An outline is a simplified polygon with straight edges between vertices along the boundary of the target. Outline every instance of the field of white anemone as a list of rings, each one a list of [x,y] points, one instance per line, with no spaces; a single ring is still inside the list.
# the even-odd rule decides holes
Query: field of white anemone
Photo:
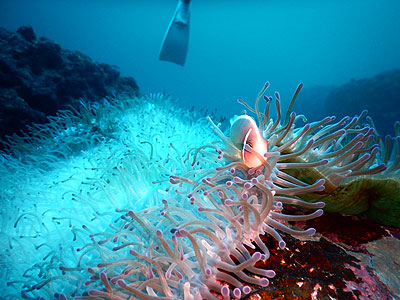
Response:
[[[302,84],[298,87],[285,115],[281,114],[280,94],[275,93],[275,98],[263,96],[268,86],[268,82],[258,95],[254,108],[241,101],[255,118],[246,114],[232,118],[230,130],[223,132],[214,117],[207,117],[180,109],[174,101],[162,95],[145,96],[128,100],[109,100],[101,104],[83,104],[80,113],[66,111],[51,119],[49,124],[32,127],[29,134],[10,139],[8,152],[1,155],[0,177],[1,221],[0,257],[1,261],[1,290],[5,292],[4,299],[109,299],[113,300],[142,299],[183,299],[187,300],[244,298],[257,288],[266,286],[276,273],[256,266],[257,262],[267,260],[271,254],[260,236],[271,235],[282,249],[286,247],[281,232],[297,237],[307,237],[316,233],[314,228],[303,229],[295,228],[288,222],[309,220],[321,216],[324,203],[318,199],[325,189],[334,190],[356,178],[375,175],[398,176],[400,161],[398,137],[383,144],[370,125],[361,123],[363,115],[336,121],[331,117],[308,124],[305,117],[290,111]],[[300,214],[292,215],[285,214],[285,207],[300,208]],[[276,120],[270,118],[270,104],[275,103],[277,114]],[[262,112],[258,107],[261,99],[266,107]],[[300,170],[300,174],[293,175],[290,170]]]

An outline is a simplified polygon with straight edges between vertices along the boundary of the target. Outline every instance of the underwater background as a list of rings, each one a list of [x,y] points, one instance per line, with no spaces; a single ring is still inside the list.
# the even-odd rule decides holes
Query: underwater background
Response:
[[[184,66],[158,59],[163,38],[177,6],[177,0],[132,1],[0,0],[0,299],[150,300],[307,299],[389,299],[400,300],[400,36],[400,1],[230,1],[192,0],[190,6],[191,17],[188,54]]]
[[[400,67],[400,20],[399,16],[400,4],[397,0],[375,1],[371,0],[335,1],[240,1],[236,0],[228,1],[192,1],[190,39],[187,61],[184,68],[157,60],[162,39],[176,6],[176,0],[138,1],[134,0],[100,1],[1,0],[0,5],[0,25],[14,31],[21,25],[31,24],[38,35],[47,37],[59,43],[63,48],[80,51],[99,61],[118,66],[123,76],[134,76],[142,92],[164,91],[179,99],[184,107],[194,106],[211,110],[216,109],[227,117],[237,114],[241,107],[233,101],[238,98],[254,99],[255,92],[264,81],[270,81],[273,89],[279,91],[283,99],[289,100],[297,84],[302,81],[306,87],[342,85],[350,80],[372,77],[379,73]],[[325,111],[316,118],[327,115]]]

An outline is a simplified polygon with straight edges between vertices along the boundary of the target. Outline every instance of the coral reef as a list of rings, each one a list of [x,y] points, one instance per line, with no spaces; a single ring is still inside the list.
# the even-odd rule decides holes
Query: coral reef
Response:
[[[286,112],[282,113],[279,93],[275,92],[275,98],[263,96],[270,84],[268,82],[257,96],[254,109],[239,99],[256,118],[257,122],[247,114],[233,117],[229,134],[224,133],[211,117],[204,118],[176,110],[164,96],[145,97],[132,100],[109,102],[98,106],[88,105],[77,115],[66,112],[54,119],[49,125],[32,127],[33,134],[9,140],[10,152],[2,155],[1,185],[11,187],[2,191],[1,198],[5,205],[2,211],[2,258],[12,279],[8,281],[8,299],[19,297],[30,299],[41,297],[64,299],[185,299],[242,299],[256,294],[266,299],[285,295],[267,286],[279,271],[278,282],[294,283],[315,298],[318,293],[327,297],[349,297],[371,293],[371,289],[361,278],[373,282],[379,298],[396,292],[365,267],[365,261],[355,259],[332,243],[341,242],[313,236],[316,231],[310,224],[317,224],[324,206],[334,208],[337,200],[341,209],[349,198],[372,192],[366,187],[373,181],[391,196],[398,194],[398,177],[400,158],[399,137],[382,142],[370,124],[364,124],[366,113],[334,122],[334,117],[307,124],[305,117],[291,112],[294,102],[303,85],[298,86]],[[375,195],[379,204],[366,207],[362,202],[349,201],[351,207],[376,219],[391,222],[398,220],[398,199]],[[338,255],[331,265],[341,268],[339,276],[331,280],[323,280],[308,274],[319,265],[314,254],[327,264],[331,250]],[[303,281],[296,281],[284,274],[284,269],[293,271],[299,264],[308,268],[302,276]],[[24,251],[38,252],[42,248],[49,249],[43,257],[31,257],[35,263],[19,261]],[[350,194],[340,191],[357,179],[367,183],[355,185]],[[308,261],[291,261],[297,249]],[[270,107],[274,103],[278,118],[270,120]],[[380,184],[381,177],[396,183],[395,187]],[[326,268],[315,273],[325,277],[329,272]],[[56,207],[49,207],[49,198],[57,200]],[[22,180],[14,182],[11,174],[19,174]],[[392,211],[376,213],[386,206],[392,207]],[[303,293],[299,291],[289,294],[298,299]],[[39,181],[33,190],[32,177]],[[260,111],[260,101],[264,101],[265,109]],[[384,229],[379,237],[389,235]],[[16,270],[14,261],[22,265]]]
[[[0,27],[0,137],[17,132],[33,122],[42,123],[47,120],[46,116],[55,114],[58,110],[73,107],[78,108],[81,98],[95,102],[109,96],[117,96],[121,97],[126,94],[132,97],[138,94],[138,87],[134,79],[130,77],[121,77],[117,67],[95,62],[87,56],[77,51],[64,50],[57,44],[45,38],[37,38],[31,26],[22,26],[14,33]]]

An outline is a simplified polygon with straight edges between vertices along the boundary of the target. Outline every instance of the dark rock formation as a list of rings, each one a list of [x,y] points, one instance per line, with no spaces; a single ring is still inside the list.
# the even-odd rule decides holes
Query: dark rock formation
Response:
[[[294,111],[299,114],[304,114],[310,122],[320,120],[327,116],[335,116],[339,119],[345,116],[350,116],[359,115],[363,110],[367,109],[374,122],[379,134],[382,136],[389,134],[393,136],[394,132],[393,126],[396,121],[400,121],[400,70],[394,70],[382,73],[371,78],[352,80],[345,84],[340,86],[305,86],[300,93],[294,105]]]
[[[46,122],[48,115],[53,115],[60,109],[65,109],[78,106],[80,100],[97,101],[110,96],[133,96],[138,94],[139,89],[133,77],[121,77],[117,67],[102,63],[95,62],[87,56],[77,51],[64,50],[57,44],[45,38],[37,38],[31,26],[22,26],[15,32],[10,32],[0,26],[0,137],[17,132],[28,124]]]
[[[352,115],[359,114],[363,109],[367,109],[374,122],[376,127],[381,135],[394,134],[393,125],[395,121],[400,120],[400,69],[379,74],[374,77],[366,79],[353,80],[331,91],[325,100],[326,114],[341,117],[347,115]]]

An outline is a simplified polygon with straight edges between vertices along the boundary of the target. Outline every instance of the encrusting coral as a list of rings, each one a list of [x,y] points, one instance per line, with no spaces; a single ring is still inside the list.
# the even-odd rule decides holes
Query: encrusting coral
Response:
[[[291,226],[291,221],[304,221],[319,217],[325,202],[330,210],[346,205],[346,190],[351,187],[353,197],[371,193],[366,184],[372,181],[378,186],[384,177],[396,183],[389,189],[382,183],[379,188],[390,194],[398,194],[399,137],[395,137],[393,150],[390,150],[390,138],[386,138],[384,147],[371,125],[362,124],[365,114],[333,123],[335,117],[328,117],[321,121],[296,127],[300,121],[306,121],[305,116],[297,116],[291,109],[302,84],[298,87],[285,115],[282,115],[279,93],[275,93],[275,98],[263,96],[268,87],[268,82],[257,96],[254,109],[240,100],[256,117],[258,122],[246,114],[234,117],[231,122],[230,134],[226,135],[208,116],[209,125],[217,140],[211,135],[204,135],[205,120],[175,130],[187,135],[170,141],[162,134],[155,133],[138,142],[132,134],[130,126],[139,109],[129,104],[113,113],[115,103],[94,113],[90,107],[75,120],[73,116],[63,115],[69,125],[57,130],[57,135],[49,135],[54,143],[61,132],[77,138],[80,125],[82,134],[97,134],[90,145],[73,142],[67,145],[77,160],[82,159],[73,148],[82,148],[91,156],[80,169],[88,171],[77,189],[65,190],[63,198],[78,204],[69,213],[57,211],[58,216],[52,220],[67,227],[53,226],[63,235],[62,228],[73,232],[72,242],[65,237],[65,244],[50,252],[43,261],[25,272],[31,279],[22,286],[22,297],[28,299],[41,295],[50,295],[60,299],[108,299],[117,300],[137,298],[146,299],[240,299],[251,293],[255,288],[266,286],[276,273],[261,267],[271,254],[260,236],[271,235],[282,250],[286,245],[279,232],[284,232],[298,238],[305,238],[316,233],[312,227],[305,230]],[[29,211],[19,212],[14,227],[18,228],[22,221],[34,224],[35,229],[19,229],[38,250],[37,238],[49,234],[43,222],[34,222],[38,215]],[[374,217],[382,206],[366,206],[360,199],[359,203],[352,202],[350,212],[365,212]],[[182,140],[191,141],[190,137],[200,133],[203,139],[189,148]],[[54,152],[44,154],[59,163],[59,154],[56,146]],[[270,119],[270,106],[274,101],[277,114],[276,120]],[[44,163],[20,154],[32,165]],[[398,211],[392,210],[388,223],[399,216]],[[58,186],[73,181],[74,174],[69,179],[57,182]],[[265,110],[260,112],[259,100],[265,100]],[[8,236],[10,245],[18,242],[16,237]],[[289,206],[294,208],[297,214],[287,214]],[[398,207],[399,200],[392,200],[392,206]],[[9,286],[18,287],[20,282],[11,282]],[[150,156],[143,150],[144,146],[149,147]],[[77,209],[84,209],[83,213],[75,215]],[[31,275],[39,271],[39,280]],[[50,146],[38,151],[52,151]],[[133,114],[120,112],[133,109]],[[13,160],[9,157],[3,156],[3,160]],[[374,204],[383,202],[379,197]],[[88,127],[95,132],[88,133]]]

